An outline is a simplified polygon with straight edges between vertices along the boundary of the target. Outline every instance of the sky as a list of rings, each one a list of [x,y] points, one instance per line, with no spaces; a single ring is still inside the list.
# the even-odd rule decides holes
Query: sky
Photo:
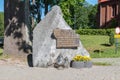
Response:
[[[4,10],[4,0],[0,0],[0,12],[3,12]],[[87,2],[94,5],[95,4],[97,4],[97,1],[99,0],[86,0]]]
[[[2,11],[3,13],[4,9],[4,0],[0,0],[0,13]]]
[[[93,5],[97,4],[98,2],[98,0],[86,0],[87,2]]]

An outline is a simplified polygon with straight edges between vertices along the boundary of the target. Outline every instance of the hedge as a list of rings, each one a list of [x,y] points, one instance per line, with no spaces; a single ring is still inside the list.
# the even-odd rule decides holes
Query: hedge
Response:
[[[114,29],[80,29],[75,31],[77,32],[75,33],[82,35],[110,35],[110,33],[114,33],[115,32]]]

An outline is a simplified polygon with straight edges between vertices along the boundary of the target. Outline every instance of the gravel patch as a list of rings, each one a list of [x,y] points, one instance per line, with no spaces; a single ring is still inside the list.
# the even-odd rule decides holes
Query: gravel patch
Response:
[[[92,62],[98,62],[109,63],[113,66],[120,66],[120,58],[94,58],[93,57]]]
[[[44,68],[32,67],[28,67],[28,65],[26,64],[20,64],[18,60],[17,63],[9,63],[10,61],[3,60],[1,61],[0,59],[0,63],[2,62],[4,63],[0,64],[0,80],[120,80],[119,78],[120,74],[120,67],[118,62],[119,62],[120,59],[119,58],[115,59],[114,58],[108,59],[110,58],[106,59],[105,58],[103,59],[93,59],[93,61],[109,61],[112,63],[116,64],[117,65],[107,66],[94,66],[91,68],[87,68],[77,69],[71,68],[60,70],[58,70],[54,68]],[[118,63],[118,66],[117,64]]]

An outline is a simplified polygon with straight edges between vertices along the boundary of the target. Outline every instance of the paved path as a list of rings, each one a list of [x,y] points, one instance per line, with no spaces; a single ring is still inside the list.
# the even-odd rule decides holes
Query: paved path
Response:
[[[95,58],[91,60],[94,62],[98,62],[109,63],[113,66],[120,66],[120,58]]]
[[[31,68],[26,65],[20,64],[19,65],[19,61],[16,62],[18,63],[12,64],[0,64],[0,80],[120,80],[120,67],[119,65],[105,66],[94,66],[91,68],[75,69],[71,68],[62,70],[58,70],[53,68],[35,68],[37,67]],[[104,60],[112,61],[113,59],[93,59],[93,61],[101,60],[106,61]],[[120,59],[114,59],[115,60],[120,60]]]

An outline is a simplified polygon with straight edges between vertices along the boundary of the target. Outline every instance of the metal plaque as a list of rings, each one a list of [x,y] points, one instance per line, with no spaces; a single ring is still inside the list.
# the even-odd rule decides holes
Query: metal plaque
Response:
[[[75,33],[75,31],[74,30],[62,29],[55,29],[54,32],[53,32],[56,39],[56,47],[59,48],[75,48],[79,46],[79,35]]]

